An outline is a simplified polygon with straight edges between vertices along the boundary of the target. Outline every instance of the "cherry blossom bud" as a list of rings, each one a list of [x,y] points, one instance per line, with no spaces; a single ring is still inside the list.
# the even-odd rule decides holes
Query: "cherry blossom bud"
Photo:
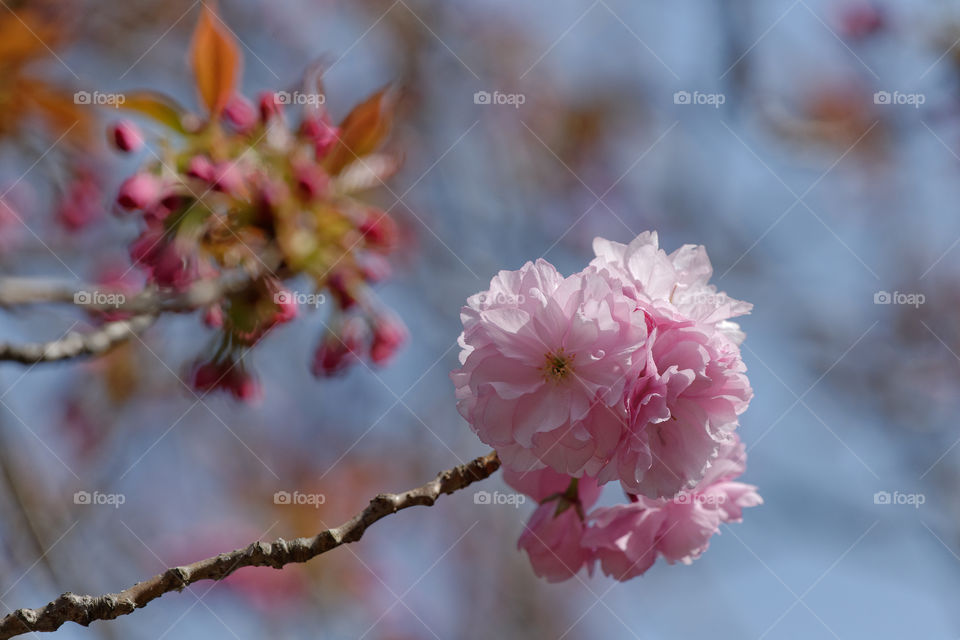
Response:
[[[864,1],[845,7],[839,17],[839,29],[844,36],[853,39],[863,39],[881,30],[885,25],[885,18],[883,12],[871,2]]]
[[[163,239],[163,233],[161,229],[155,228],[148,228],[130,245],[129,252],[131,259],[136,263],[147,263],[150,259],[159,244]]]
[[[241,133],[245,133],[250,131],[256,123],[258,115],[257,110],[251,102],[241,95],[234,95],[227,103],[222,114],[224,119],[236,130]]]
[[[202,180],[206,182],[211,182],[214,180],[215,168],[212,162],[206,156],[198,155],[190,158],[186,171],[188,176]]]
[[[237,163],[232,162],[223,162],[216,165],[214,170],[213,187],[215,190],[223,192],[233,196],[241,195],[244,190],[244,178],[243,173]]]
[[[155,226],[146,230],[130,247],[130,257],[137,265],[148,272],[150,280],[161,286],[181,290],[187,287],[198,278],[198,269],[195,257],[183,255],[181,251],[164,233],[162,228]]]
[[[196,365],[191,376],[191,386],[195,391],[204,392],[210,391],[221,386],[229,371],[224,363],[212,362],[207,362]]]
[[[143,145],[143,137],[138,127],[132,122],[127,120],[123,120],[111,126],[109,130],[110,138],[114,145],[120,150],[124,152],[135,152],[141,149]]]
[[[262,174],[255,174],[255,196],[254,200],[256,204],[255,215],[255,223],[266,229],[272,229],[276,213],[282,202],[289,198],[289,190],[286,183],[268,178]]]
[[[383,281],[390,277],[392,270],[388,261],[382,255],[370,253],[364,255],[358,259],[361,274],[364,280],[370,284],[375,284]]]
[[[283,112],[282,105],[278,99],[278,94],[271,92],[262,92],[259,97],[259,112],[260,118],[263,124],[268,124],[273,120],[283,118]]]
[[[351,365],[359,360],[365,336],[365,327],[363,321],[355,317],[351,317],[343,324],[338,334],[327,334],[318,346],[315,352],[311,371],[315,377],[328,377],[336,375],[344,371]]]
[[[283,200],[289,197],[289,191],[285,183],[266,178],[260,180],[258,184],[259,193],[261,202],[267,207],[274,210]]]
[[[392,358],[401,345],[407,340],[408,334],[404,325],[397,319],[387,316],[382,316],[376,319],[373,329],[373,341],[370,351],[370,358],[375,364],[382,365]]]
[[[208,307],[204,312],[203,317],[204,324],[208,327],[216,329],[222,328],[224,324],[224,314],[223,309],[219,304]]]
[[[272,320],[273,323],[278,324],[289,322],[296,318],[299,310],[296,298],[292,292],[283,288],[278,288],[274,294],[274,302],[277,307],[277,311]]]
[[[228,377],[230,378],[229,389],[235,398],[245,403],[253,405],[259,404],[263,398],[263,391],[262,386],[257,379],[245,370],[233,369]]]
[[[136,173],[121,184],[118,194],[117,202],[122,207],[129,210],[144,209],[158,201],[161,195],[162,185],[160,179],[149,173]]]
[[[295,176],[298,187],[305,199],[312,200],[322,197],[326,194],[329,186],[329,177],[321,167],[313,164],[306,164],[295,168]]]
[[[226,360],[205,362],[195,365],[191,377],[191,386],[195,391],[207,393],[216,390],[228,392],[237,399],[249,404],[257,404],[262,398],[262,388],[258,380],[239,363],[229,356]]]
[[[329,277],[327,284],[332,295],[339,308],[343,310],[348,310],[355,306],[358,298],[355,294],[356,285],[354,281],[342,272],[338,271]]]
[[[396,245],[398,238],[398,232],[396,224],[388,214],[377,211],[371,211],[368,217],[359,227],[368,246],[388,253]]]
[[[197,273],[196,260],[189,256],[184,256],[171,241],[163,244],[162,252],[159,252],[151,270],[152,278],[159,286],[168,287],[177,290],[184,290],[197,280]]]
[[[301,125],[301,134],[311,140],[314,145],[317,159],[320,160],[327,154],[339,137],[339,129],[331,123],[325,114],[313,113],[305,117]]]
[[[83,228],[100,218],[102,213],[101,193],[98,183],[89,175],[83,175],[71,182],[57,208],[57,219],[66,229],[75,230]]]
[[[183,195],[172,193],[167,193],[158,201],[144,209],[143,216],[146,221],[151,222],[161,222],[167,218],[172,212],[180,209],[184,206],[186,199]]]

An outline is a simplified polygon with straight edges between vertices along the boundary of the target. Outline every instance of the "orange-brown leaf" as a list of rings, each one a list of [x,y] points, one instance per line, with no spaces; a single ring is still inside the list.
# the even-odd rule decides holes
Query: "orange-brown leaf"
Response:
[[[191,59],[197,88],[201,99],[213,118],[217,117],[234,92],[242,59],[239,49],[234,39],[225,26],[210,7],[205,4],[194,33],[191,51]]]
[[[149,117],[155,121],[181,133],[186,133],[187,129],[184,122],[186,115],[186,111],[172,99],[160,93],[145,90],[126,93],[124,102],[118,105],[122,108],[139,112]]]
[[[40,57],[51,56],[50,47],[58,47],[63,39],[61,26],[56,20],[43,17],[39,12],[24,9],[20,10],[5,10],[0,16],[0,63],[4,66],[20,64],[27,60]]]
[[[380,90],[358,105],[346,116],[339,126],[339,140],[323,162],[329,174],[337,175],[348,165],[377,149],[389,132],[391,127],[396,100],[387,87]]]

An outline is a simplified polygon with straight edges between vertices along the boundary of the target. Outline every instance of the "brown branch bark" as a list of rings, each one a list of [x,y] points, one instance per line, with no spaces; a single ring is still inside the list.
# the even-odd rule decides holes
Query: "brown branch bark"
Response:
[[[197,281],[185,290],[178,292],[167,292],[152,288],[130,295],[97,285],[73,285],[45,279],[8,277],[0,279],[0,307],[48,303],[77,304],[90,311],[109,311],[122,310],[137,314],[128,320],[107,323],[98,329],[86,334],[71,332],[59,340],[21,344],[0,342],[0,361],[12,361],[28,364],[57,361],[79,357],[101,355],[115,345],[148,328],[161,313],[191,311],[209,306],[226,296],[250,286],[250,274],[233,274],[219,279]],[[116,293],[124,297],[112,298],[110,303],[94,304],[90,295],[93,291],[102,294]],[[83,303],[78,303],[78,294],[87,295]]]
[[[118,593],[95,596],[83,596],[67,592],[44,607],[35,609],[19,609],[0,620],[0,640],[37,631],[55,631],[68,621],[87,626],[95,620],[109,620],[128,614],[171,591],[180,591],[191,584],[203,580],[222,580],[240,568],[252,566],[268,566],[278,569],[290,563],[302,563],[339,546],[359,540],[369,526],[388,515],[413,506],[432,506],[441,494],[450,494],[491,475],[499,468],[500,462],[495,451],[466,463],[442,472],[431,482],[399,494],[381,494],[373,498],[365,509],[340,526],[322,532],[310,538],[300,538],[289,541],[280,538],[273,542],[255,542],[244,548],[201,560],[185,566],[174,567]]]
[[[100,311],[124,310],[140,314],[156,314],[166,311],[189,311],[207,306],[219,300],[228,294],[241,290],[249,285],[250,277],[246,274],[235,274],[231,277],[197,281],[182,292],[165,292],[151,287],[133,295],[104,285],[88,284],[78,285],[43,279],[14,277],[0,278],[0,307],[50,303],[77,304],[77,294],[99,292],[104,294],[115,293],[124,295],[123,301],[100,304],[84,303],[82,308]]]
[[[101,355],[117,344],[126,340],[134,334],[144,331],[156,320],[156,315],[138,315],[126,320],[110,322],[89,333],[70,332],[60,339],[42,343],[32,343],[16,344],[0,342],[0,361],[11,361],[27,364],[56,361],[85,356]]]

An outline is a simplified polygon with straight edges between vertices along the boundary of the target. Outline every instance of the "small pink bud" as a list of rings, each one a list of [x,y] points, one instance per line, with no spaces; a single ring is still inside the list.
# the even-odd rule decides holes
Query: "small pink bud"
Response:
[[[329,185],[329,177],[323,169],[317,165],[312,164],[300,165],[295,170],[295,175],[298,187],[300,191],[307,200],[313,200],[324,196],[327,192]]]
[[[191,157],[186,170],[186,174],[190,177],[196,178],[208,182],[214,181],[215,169],[213,163],[205,156],[201,155]]]
[[[167,287],[180,291],[185,289],[198,279],[196,260],[193,256],[184,255],[173,242],[164,242],[151,267],[151,276],[153,281],[160,286]]]
[[[236,130],[241,133],[245,133],[252,129],[256,123],[258,115],[256,109],[252,103],[244,97],[240,95],[234,95],[227,103],[222,114],[224,119]]]
[[[885,17],[882,11],[870,1],[862,1],[846,7],[842,11],[839,17],[839,25],[841,33],[845,36],[852,39],[863,39],[881,30],[885,25]]]
[[[155,255],[164,239],[162,229],[148,228],[130,245],[129,250],[130,256],[134,263],[139,264],[146,267]]]
[[[230,373],[229,389],[236,399],[246,403],[254,405],[260,403],[263,398],[263,390],[259,381],[246,371],[235,369]]]
[[[357,301],[355,293],[356,284],[342,273],[338,271],[330,276],[327,282],[327,285],[333,297],[340,309],[344,310],[348,310],[355,306]]]
[[[180,194],[172,193],[167,193],[158,201],[144,209],[143,215],[145,220],[149,221],[161,222],[167,218],[172,212],[181,209],[186,202],[186,198]]]
[[[289,322],[296,318],[298,314],[298,306],[296,298],[292,292],[283,288],[279,288],[274,295],[274,302],[277,307],[277,311],[273,319],[273,323],[279,324]]]
[[[224,315],[222,307],[218,304],[216,304],[207,308],[204,312],[203,319],[204,324],[208,327],[216,329],[222,328],[224,324]]]
[[[146,173],[137,173],[126,180],[120,185],[117,201],[120,206],[128,210],[143,209],[155,203],[160,199],[162,187],[161,181],[154,175]]]
[[[117,123],[111,126],[109,131],[111,140],[118,149],[124,152],[135,152],[141,149],[143,145],[143,138],[138,127],[130,121],[125,120]]]
[[[345,371],[350,365],[358,361],[365,336],[365,325],[359,318],[351,317],[341,327],[338,335],[330,334],[324,337],[315,352],[311,371],[315,377],[330,377]]]
[[[256,205],[255,214],[255,224],[266,229],[272,229],[275,214],[282,202],[289,198],[289,190],[285,182],[274,180],[262,174],[254,174],[255,180],[254,191],[255,195],[254,200]]]
[[[289,196],[288,190],[285,183],[276,181],[262,176],[264,178],[259,181],[258,187],[261,202],[266,206],[270,208],[275,208]]]
[[[170,287],[177,290],[183,290],[198,278],[198,268],[196,258],[181,251],[173,241],[166,237],[162,228],[156,226],[147,230],[130,245],[130,256],[136,265],[148,272],[150,281],[164,287]]]
[[[68,229],[77,230],[87,226],[99,219],[103,211],[100,188],[96,181],[89,175],[81,175],[70,184],[62,200],[58,203],[57,214],[58,221]]]
[[[360,225],[359,229],[369,247],[386,252],[391,251],[397,243],[399,234],[396,224],[388,214],[378,211],[371,211],[367,219]]]
[[[301,134],[311,140],[315,146],[316,158],[321,159],[327,154],[339,137],[339,129],[331,123],[327,117],[323,114],[313,113],[304,118],[301,124]]]
[[[279,94],[267,91],[260,94],[259,99],[259,113],[262,123],[266,125],[272,120],[282,118],[283,114],[282,104],[279,99]]]
[[[251,404],[259,402],[262,398],[262,389],[258,380],[243,368],[242,364],[229,357],[225,360],[204,362],[195,365],[191,377],[191,385],[194,390],[200,392],[210,392],[216,390],[227,391],[239,400]]]
[[[400,321],[394,318],[386,316],[382,316],[376,319],[373,329],[373,341],[370,352],[371,359],[375,364],[382,365],[392,358],[401,345],[407,340],[408,334],[406,329]]]
[[[375,284],[383,281],[390,277],[392,270],[388,260],[381,255],[372,253],[364,255],[358,259],[360,267],[360,271],[363,278],[368,284]]]
[[[244,190],[244,177],[242,171],[235,161],[226,161],[216,165],[214,170],[213,187],[216,190],[232,196],[237,196],[242,194]]]
[[[210,391],[222,385],[227,372],[226,368],[223,364],[214,362],[206,362],[198,365],[194,368],[191,378],[191,385],[195,391]]]

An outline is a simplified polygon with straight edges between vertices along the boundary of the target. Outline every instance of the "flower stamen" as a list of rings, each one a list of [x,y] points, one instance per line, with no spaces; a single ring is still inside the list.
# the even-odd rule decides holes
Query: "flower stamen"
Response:
[[[562,347],[558,351],[545,353],[546,364],[541,369],[546,380],[556,383],[560,382],[573,372],[573,361],[576,354],[567,354]]]

